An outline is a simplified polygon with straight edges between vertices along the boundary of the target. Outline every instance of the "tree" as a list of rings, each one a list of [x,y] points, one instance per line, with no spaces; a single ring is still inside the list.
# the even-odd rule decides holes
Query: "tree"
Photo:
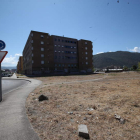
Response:
[[[140,62],[138,62],[138,66],[137,68],[140,72]]]
[[[123,70],[127,71],[125,70],[128,70],[128,67],[124,66],[123,69]]]
[[[138,66],[134,65],[132,66],[133,70],[136,70],[138,68],[136,67]]]

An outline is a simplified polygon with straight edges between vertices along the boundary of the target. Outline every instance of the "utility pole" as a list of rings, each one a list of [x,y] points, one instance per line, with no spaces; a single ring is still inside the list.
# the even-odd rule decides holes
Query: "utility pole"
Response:
[[[2,100],[2,88],[1,75],[2,75],[1,68],[1,62],[0,64],[0,103]]]
[[[1,51],[2,50],[4,49],[6,45],[5,44],[1,39],[0,42],[0,103],[2,100],[2,77],[1,79],[2,75],[2,74],[1,70],[2,72],[1,67],[1,63],[8,52],[6,51]]]

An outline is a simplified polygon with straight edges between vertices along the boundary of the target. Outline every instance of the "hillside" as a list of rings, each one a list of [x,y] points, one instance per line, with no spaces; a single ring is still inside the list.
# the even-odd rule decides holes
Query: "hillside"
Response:
[[[133,65],[137,65],[138,63],[139,61],[140,63],[140,53],[135,53],[123,51],[119,51],[115,52],[110,52],[104,53],[93,55],[93,58],[94,68],[104,68],[108,66],[112,66],[111,65],[123,67],[124,65],[128,67],[132,67]]]
[[[1,66],[2,69],[16,69],[16,66]]]

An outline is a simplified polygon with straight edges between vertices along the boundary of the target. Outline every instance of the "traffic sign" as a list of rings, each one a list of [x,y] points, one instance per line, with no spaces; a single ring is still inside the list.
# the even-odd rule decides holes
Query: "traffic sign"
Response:
[[[6,45],[1,39],[0,41],[0,50],[1,50],[5,49]]]
[[[0,51],[0,103],[2,100],[2,86],[1,73],[2,75],[1,70],[1,63],[8,52],[6,51]],[[0,45],[0,47],[1,47],[1,46]]]
[[[6,51],[0,51],[0,63],[1,63],[8,52]]]

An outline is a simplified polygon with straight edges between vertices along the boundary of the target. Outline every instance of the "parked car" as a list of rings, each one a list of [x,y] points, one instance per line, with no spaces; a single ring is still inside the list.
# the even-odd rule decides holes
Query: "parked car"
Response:
[[[8,74],[8,77],[11,77],[12,75],[13,74]]]
[[[7,73],[2,73],[2,77],[11,77],[12,75],[13,74]]]

